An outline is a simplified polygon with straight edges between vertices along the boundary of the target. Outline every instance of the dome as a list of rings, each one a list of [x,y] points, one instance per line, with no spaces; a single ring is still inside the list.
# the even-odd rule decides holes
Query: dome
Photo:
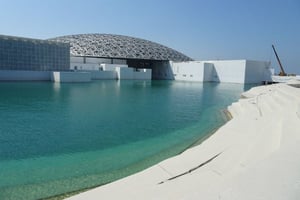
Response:
[[[161,60],[182,61],[188,61],[192,60],[192,59],[179,52],[167,47],[154,42],[142,39],[127,36],[108,34],[80,34],[78,35],[71,35],[58,37],[50,39],[49,40],[60,42],[65,42],[70,44],[70,52],[71,56],[82,56],[93,57],[110,58],[133,59]]]

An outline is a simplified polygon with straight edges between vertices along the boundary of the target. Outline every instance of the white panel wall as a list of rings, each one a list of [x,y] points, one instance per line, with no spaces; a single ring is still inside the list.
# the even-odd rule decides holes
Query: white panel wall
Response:
[[[3,81],[49,81],[51,78],[51,72],[47,71],[35,71],[9,70],[0,70],[0,80]]]
[[[133,78],[133,68],[121,67],[116,67],[117,77],[120,80],[124,80],[122,79],[128,80],[132,80]]]
[[[237,83],[244,83],[245,79],[245,72],[246,60],[224,60],[220,61],[204,61],[207,63],[212,63],[214,66],[215,70],[213,73],[212,81],[217,82]]]
[[[199,81],[204,82],[209,81],[216,82],[239,83],[260,83],[263,81],[271,81],[272,69],[269,68],[269,62],[258,61],[240,60],[219,60],[217,61],[198,61],[182,62],[178,63],[170,62],[172,72],[175,80],[192,81]],[[162,73],[167,73],[162,70],[168,71],[162,67],[161,69]]]
[[[101,64],[85,63],[87,64],[79,63],[71,63],[70,65],[71,70],[75,70],[77,66],[77,70],[93,70],[100,71],[98,70],[111,71],[115,71],[116,67],[128,67],[127,65],[119,64]]]
[[[102,67],[104,71],[115,71],[117,67],[123,67],[128,68],[128,65],[118,64],[101,64],[101,68]]]
[[[162,62],[164,63],[154,65],[152,68],[152,75],[153,79],[166,80],[174,80],[173,71],[171,67],[171,64],[168,62]]]
[[[52,72],[51,75],[51,80],[54,82],[90,82],[91,80],[91,73],[89,72]]]
[[[90,71],[91,75],[91,79],[94,80],[110,80],[117,79],[117,72],[115,71]]]
[[[272,80],[271,77],[273,74],[273,72],[271,68],[270,67],[270,62],[254,61],[247,60],[246,63],[245,82],[246,83],[259,83],[263,81],[270,81]]]
[[[117,79],[122,80],[151,80],[152,78],[152,70],[150,69],[138,69],[138,72],[137,70],[133,68],[121,67],[116,67],[117,77]]]
[[[174,75],[174,79],[176,80],[189,81],[198,81],[203,82],[204,80],[204,63],[200,61],[192,61],[190,62],[172,63],[171,62],[172,70]]]
[[[214,66],[212,63],[204,63],[204,73],[203,71],[204,75],[203,80],[205,82],[209,82],[213,81],[213,76],[215,71]]]
[[[70,69],[72,70],[76,70],[77,67],[77,70],[99,70],[103,69],[101,67],[101,65],[97,64],[92,64],[76,63],[71,63],[70,65]]]
[[[74,69],[77,65],[77,69],[90,72],[91,79],[136,79],[149,80],[153,77],[155,79],[166,79],[188,81],[198,81],[203,82],[210,81],[217,82],[240,83],[260,83],[263,81],[271,81],[271,76],[273,71],[270,67],[270,63],[261,61],[239,60],[200,61],[182,62],[181,63],[169,62],[162,63],[153,67],[152,74],[150,69],[140,69],[138,71],[123,64],[103,64],[89,63],[83,64],[83,57],[70,57],[74,61],[71,65],[71,69]],[[12,70],[0,70],[0,80],[23,81],[47,81],[51,80],[51,72],[47,71],[30,71]],[[73,75],[71,76],[66,71],[63,75],[63,80],[79,82],[75,79],[81,79]],[[99,58],[89,58],[89,62],[94,62],[99,61]]]

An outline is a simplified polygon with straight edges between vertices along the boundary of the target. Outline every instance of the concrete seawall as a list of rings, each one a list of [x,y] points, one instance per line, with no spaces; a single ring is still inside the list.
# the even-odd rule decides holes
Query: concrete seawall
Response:
[[[227,108],[233,117],[233,118],[208,139],[201,144],[184,152],[177,156],[168,159],[141,172],[111,183],[91,190],[69,198],[73,200],[78,199],[190,199],[212,199],[216,200],[223,199],[230,200],[241,199],[245,200],[262,199],[300,199],[300,97],[300,89],[284,84],[273,85],[256,87],[242,94],[242,98]]]

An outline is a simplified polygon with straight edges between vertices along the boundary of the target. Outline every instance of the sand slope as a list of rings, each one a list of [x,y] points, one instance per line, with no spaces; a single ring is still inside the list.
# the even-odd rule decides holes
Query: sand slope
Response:
[[[244,199],[255,200],[270,199],[274,200],[279,199],[300,199],[300,89],[284,84],[273,85],[256,87],[242,94],[242,98],[227,108],[234,118],[220,128],[216,133],[200,145],[190,149],[179,155],[166,160],[141,172],[117,181],[74,196],[69,199],[142,199],[215,199],[237,200]]]

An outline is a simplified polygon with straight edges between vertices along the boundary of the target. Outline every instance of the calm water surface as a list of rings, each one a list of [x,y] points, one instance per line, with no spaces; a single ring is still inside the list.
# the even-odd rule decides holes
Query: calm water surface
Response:
[[[225,122],[222,110],[239,98],[241,92],[252,87],[238,84],[196,83],[168,81],[96,81],[91,83],[81,84],[61,84],[46,82],[0,82],[0,199],[38,199],[103,184],[141,170],[164,159],[177,154]]]

